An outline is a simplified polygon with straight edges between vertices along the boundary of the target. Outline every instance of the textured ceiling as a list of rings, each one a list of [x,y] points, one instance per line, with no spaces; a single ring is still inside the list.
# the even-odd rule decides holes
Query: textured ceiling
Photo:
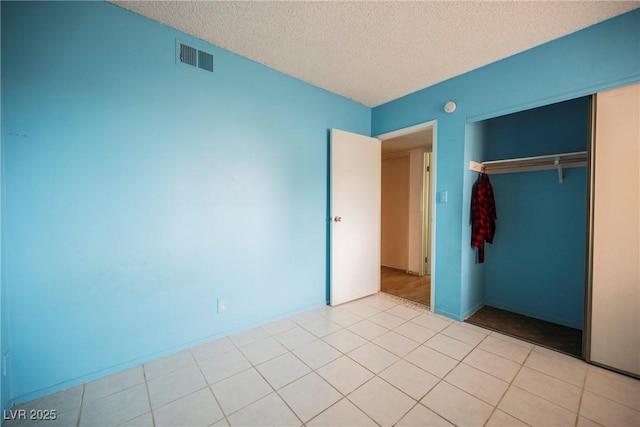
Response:
[[[639,7],[640,1],[375,1],[195,1],[112,1],[116,4],[312,84],[370,106],[375,106],[546,42]]]

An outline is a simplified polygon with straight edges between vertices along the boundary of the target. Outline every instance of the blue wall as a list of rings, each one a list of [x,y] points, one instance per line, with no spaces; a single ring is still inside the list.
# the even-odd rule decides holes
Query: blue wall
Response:
[[[470,266],[470,269],[463,269],[461,275],[461,282],[468,285],[461,288],[461,305],[468,307],[466,315],[475,312],[485,304],[485,263],[479,264],[475,262],[475,252],[471,251],[464,251],[462,254],[462,264]],[[466,125],[466,134],[464,158],[465,165],[472,161],[483,161],[486,157],[487,142],[488,138],[486,120]],[[462,214],[462,240],[470,244],[471,240],[471,192],[464,192],[462,205],[467,207]],[[468,168],[464,171],[466,180],[471,181],[477,179],[478,173],[471,171]]]
[[[462,228],[470,226],[464,216],[469,214],[467,203],[475,175],[467,172],[465,144],[467,124],[531,108],[579,97],[640,80],[640,9],[631,12],[430,87],[372,109],[373,134],[377,135],[431,120],[437,120],[437,191],[448,191],[448,202],[436,204],[436,222],[435,311],[461,320],[473,312],[476,299],[465,297],[474,293],[469,278],[475,275],[468,235]],[[453,114],[444,114],[443,105],[452,99],[459,106]]]
[[[6,285],[4,266],[5,262],[4,258],[5,252],[4,248],[5,242],[4,207],[4,173],[2,149],[4,142],[3,121],[2,106],[3,102],[2,91],[2,85],[0,85],[0,410],[7,409],[10,399],[10,378],[8,375],[11,372],[7,370],[7,375],[4,375],[3,356],[8,349],[7,336],[7,321],[5,320],[7,313],[6,301],[7,302],[5,287]],[[0,6],[0,29],[1,31],[1,23],[2,9]],[[1,69],[2,59],[0,54],[0,69]],[[1,46],[2,35],[0,31],[0,44]]]
[[[370,109],[210,45],[108,3],[56,2],[2,2],[2,81],[6,200],[6,278],[8,283],[13,399],[19,402],[134,365],[202,341],[326,302],[326,236],[327,130],[333,127],[370,135]],[[175,63],[176,38],[214,54],[214,73]],[[226,312],[216,315],[216,298],[226,299]]]
[[[585,276],[587,193],[586,168],[564,169],[564,182],[559,184],[557,170],[491,175],[498,217],[496,234],[492,245],[487,245],[484,278],[485,304],[580,329],[583,322]],[[485,157],[480,160],[492,160],[587,150],[589,139],[589,97],[577,99],[508,115],[486,121]]]

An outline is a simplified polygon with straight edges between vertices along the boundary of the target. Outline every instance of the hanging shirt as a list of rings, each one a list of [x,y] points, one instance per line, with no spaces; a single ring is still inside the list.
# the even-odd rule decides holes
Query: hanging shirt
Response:
[[[477,248],[477,263],[484,263],[484,246],[485,242],[492,243],[495,232],[495,221],[497,218],[493,192],[488,175],[482,173],[479,177],[472,190],[471,209],[471,221],[472,229],[471,246]]]

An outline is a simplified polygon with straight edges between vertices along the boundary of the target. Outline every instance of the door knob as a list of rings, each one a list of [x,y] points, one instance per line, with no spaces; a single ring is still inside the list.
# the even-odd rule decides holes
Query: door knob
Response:
[[[343,219],[339,216],[335,216],[334,221],[335,222],[341,222],[342,220]]]

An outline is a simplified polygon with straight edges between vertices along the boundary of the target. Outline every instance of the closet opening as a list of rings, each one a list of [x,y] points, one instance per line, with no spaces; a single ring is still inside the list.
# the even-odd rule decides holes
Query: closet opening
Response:
[[[470,161],[468,173],[479,176],[485,171],[493,189],[496,213],[494,241],[484,246],[484,262],[478,262],[478,248],[473,248],[468,267],[470,281],[467,293],[476,300],[469,303],[474,309],[465,321],[510,335],[578,357],[583,358],[583,336],[585,309],[588,197],[588,154],[591,129],[590,118],[592,97],[588,96],[469,124],[468,151],[476,163]],[[491,162],[512,159],[516,162]],[[473,215],[470,211],[470,230]],[[483,170],[478,164],[484,162]]]
[[[432,228],[433,218],[432,211],[433,161],[434,123],[427,123],[377,137],[382,140],[381,217],[381,291],[413,301],[430,307],[432,295]]]

